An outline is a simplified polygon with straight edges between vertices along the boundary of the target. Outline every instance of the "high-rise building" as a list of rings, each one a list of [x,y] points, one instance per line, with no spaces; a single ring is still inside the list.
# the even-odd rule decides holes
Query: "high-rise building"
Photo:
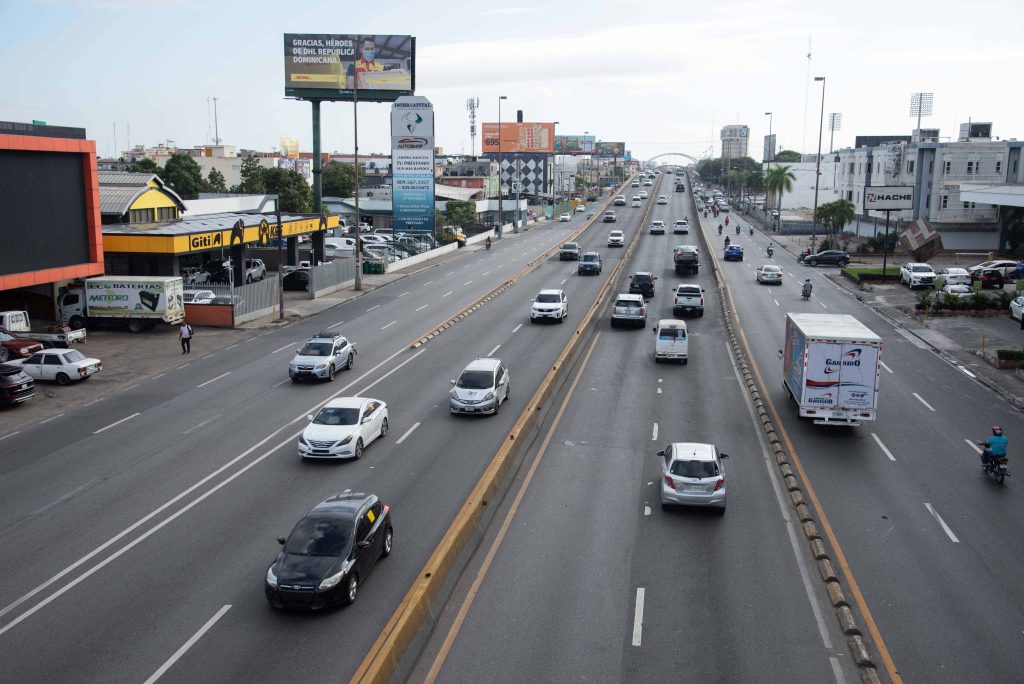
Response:
[[[728,159],[744,157],[748,156],[748,149],[749,127],[745,125],[726,125],[721,128],[722,159]]]

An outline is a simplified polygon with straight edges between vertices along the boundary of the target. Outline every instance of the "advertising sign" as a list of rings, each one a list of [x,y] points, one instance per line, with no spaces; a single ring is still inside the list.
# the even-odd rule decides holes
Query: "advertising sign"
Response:
[[[391,115],[392,161],[393,185],[392,191],[393,227],[396,232],[434,232],[435,187],[434,162],[434,115],[432,105],[424,96],[404,96],[397,99],[392,106]]]
[[[593,154],[596,137],[587,135],[554,135],[554,153],[567,155],[574,154]]]
[[[625,151],[624,142],[597,142],[595,145],[595,155],[601,157],[624,157]]]
[[[310,34],[284,34],[284,68],[286,96],[307,99],[317,98],[331,100],[352,101],[358,88],[358,100],[390,103],[403,95],[410,95],[415,90],[415,37],[402,35]]]
[[[495,123],[482,123],[483,144],[482,151],[485,154],[495,154],[499,152],[513,154],[554,154],[554,123],[529,123],[503,122],[500,126],[500,151],[499,147],[499,125]]]
[[[762,159],[765,161],[770,161],[774,160],[776,151],[776,134],[773,134],[764,136],[764,142]]]
[[[913,209],[913,186],[868,186],[864,192],[864,210],[894,211],[908,209]]]

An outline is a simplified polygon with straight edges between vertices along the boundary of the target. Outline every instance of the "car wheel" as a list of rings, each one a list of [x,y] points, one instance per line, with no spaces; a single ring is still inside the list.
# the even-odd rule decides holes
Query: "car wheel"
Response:
[[[333,382],[335,377],[336,371],[334,364],[332,363],[329,367],[328,374],[327,378],[328,382]]]
[[[81,316],[75,315],[70,318],[69,322],[69,326],[74,330],[79,330],[85,328],[85,319]]]
[[[671,510],[672,506],[672,505],[662,500],[661,504],[661,508],[663,511],[667,511]]]
[[[290,378],[293,383],[297,383],[299,382],[299,378],[296,376],[291,376],[291,378]]]
[[[536,319],[532,317],[530,319],[530,323],[532,324],[536,324]]]
[[[5,362],[9,360],[9,352],[6,348],[0,347],[0,362]]]
[[[357,575],[354,573],[347,578],[343,603],[346,605],[350,605],[354,603],[358,596],[358,590],[359,588]]]
[[[251,275],[247,275],[246,278],[246,284],[250,284],[254,281],[253,280]]]
[[[354,360],[354,354],[350,353],[347,360],[345,368],[346,370],[350,370],[353,368]]]
[[[137,334],[143,332],[146,328],[145,322],[141,320],[137,319],[131,319],[128,323],[128,328],[129,332]]]
[[[357,440],[354,455],[354,459],[357,460],[361,459],[363,448],[363,443],[361,438]]]
[[[71,382],[71,378],[67,374],[62,372],[56,375],[56,379],[59,384],[63,386],[69,385]]]
[[[382,421],[381,429],[379,437],[382,438],[385,436],[389,428],[389,426],[387,418],[384,418],[383,423]]]
[[[381,558],[386,558],[391,554],[393,546],[393,528],[389,525],[385,532],[384,540],[381,553]]]
[[[817,266],[818,262],[817,260],[810,260],[808,263],[810,266],[815,267]]]
[[[499,412],[500,408],[501,402],[496,396],[495,399],[495,404],[493,412],[493,415],[497,416]]]
[[[727,507],[723,506],[717,509],[717,514],[720,516],[724,516],[726,512],[726,508]]]

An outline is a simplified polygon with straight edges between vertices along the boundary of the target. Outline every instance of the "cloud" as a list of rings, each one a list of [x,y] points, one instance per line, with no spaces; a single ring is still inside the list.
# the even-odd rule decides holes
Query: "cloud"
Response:
[[[498,8],[484,11],[479,14],[482,16],[507,16],[524,14],[532,12],[536,9],[532,7],[508,7],[504,8]]]

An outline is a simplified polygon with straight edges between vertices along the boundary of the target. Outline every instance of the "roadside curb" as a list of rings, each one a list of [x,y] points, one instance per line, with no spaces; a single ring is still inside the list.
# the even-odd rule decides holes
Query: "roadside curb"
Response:
[[[779,469],[792,507],[799,517],[802,529],[835,612],[840,629],[846,637],[854,662],[861,671],[861,679],[865,682],[879,682],[877,669],[846,599],[840,578],[836,572],[825,541],[821,536],[812,513],[804,498],[803,490],[785,452],[785,448],[762,399],[763,389],[759,387],[749,367],[745,342],[737,332],[732,321],[735,314],[730,305],[731,297],[727,285],[719,272],[718,260],[708,239],[700,214],[697,214],[701,240],[709,252],[717,284],[721,310],[730,348]],[[690,199],[696,212],[696,202],[691,188]]]

